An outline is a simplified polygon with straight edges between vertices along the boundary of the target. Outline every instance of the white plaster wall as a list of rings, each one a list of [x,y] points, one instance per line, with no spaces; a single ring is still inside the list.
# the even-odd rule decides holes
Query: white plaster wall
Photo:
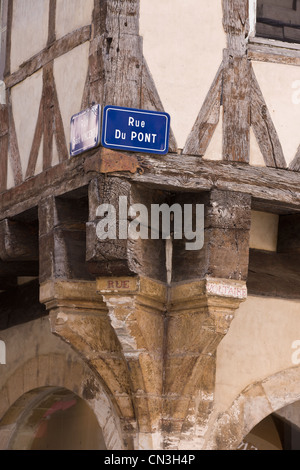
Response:
[[[259,62],[253,62],[253,68],[275,126],[281,143],[287,164],[291,163],[295,156],[300,143],[299,125],[300,119],[300,71],[299,67],[290,65]]]
[[[92,18],[92,14],[94,6],[94,0],[57,0],[56,15],[56,37],[57,39],[81,27],[86,25],[91,24]]]
[[[226,45],[226,38],[222,24],[222,0],[163,0],[141,0],[140,9],[140,33],[143,37],[144,55],[153,77],[165,110],[171,115],[171,125],[179,148],[183,148],[212,82],[222,61],[222,53]]]
[[[8,158],[7,175],[7,189],[9,189],[15,186],[13,174],[12,168],[10,160],[10,151],[8,151]]]
[[[59,338],[51,333],[49,319],[48,316],[1,331],[1,339],[6,343],[6,365],[1,365],[0,372],[0,389],[16,369],[37,355],[46,355],[50,353],[64,354],[71,357],[76,357],[72,349],[68,346]]]
[[[65,54],[54,61],[54,74],[58,97],[65,133],[67,144],[70,142],[70,118],[81,110],[81,104],[88,67],[89,42],[86,42],[66,54]]]
[[[207,160],[211,160],[218,161],[222,160],[223,152],[223,109],[221,106],[219,121],[210,142],[204,156],[203,155],[203,159]]]
[[[225,411],[245,387],[287,368],[295,367],[291,356],[297,351],[293,347],[293,341],[300,340],[300,301],[296,301],[249,296],[245,303],[241,304],[232,323],[228,333],[221,342],[217,351],[216,392],[216,411]]]
[[[253,130],[251,126],[250,128],[250,155],[249,162],[251,166],[263,167],[267,167],[266,166],[263,155],[262,154],[256,138]]]
[[[263,250],[276,252],[277,247],[279,216],[275,214],[268,213],[256,211],[252,211],[251,214],[250,244],[250,248]]]
[[[19,149],[20,153],[23,177],[25,177],[26,172],[36,126],[38,114],[42,93],[42,71],[40,70],[14,87],[11,90],[13,112]]]
[[[47,42],[48,32],[49,0],[14,0],[11,45],[11,66],[12,72],[16,71],[21,63],[27,60],[44,48]]]

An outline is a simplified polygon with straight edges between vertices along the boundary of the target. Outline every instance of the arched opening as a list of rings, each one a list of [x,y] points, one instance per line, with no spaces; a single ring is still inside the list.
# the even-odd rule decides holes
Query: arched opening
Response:
[[[106,448],[101,428],[93,411],[85,401],[73,392],[64,388],[50,387],[28,392],[14,403],[1,421],[1,428],[10,428],[11,433],[7,448],[13,450],[105,450]]]
[[[241,450],[300,450],[300,401],[298,401],[281,409],[276,412],[269,415],[256,425],[244,439],[238,447]]]

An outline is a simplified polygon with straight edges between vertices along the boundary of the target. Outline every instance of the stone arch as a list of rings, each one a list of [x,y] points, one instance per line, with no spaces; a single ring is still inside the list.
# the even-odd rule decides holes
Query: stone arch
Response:
[[[13,416],[12,408],[15,403],[22,401],[22,407],[30,407],[33,402],[44,394],[50,393],[60,388],[70,391],[86,402],[95,415],[102,432],[106,448],[110,450],[121,450],[126,447],[122,433],[121,421],[111,399],[99,380],[83,361],[78,361],[61,354],[48,354],[32,358],[15,370],[3,385],[0,391],[0,449],[4,450],[8,448],[22,414],[22,409],[19,415]]]
[[[300,400],[300,366],[296,366],[276,373],[268,377],[245,388],[226,411],[217,417],[206,443],[205,448],[209,449],[228,450],[235,450],[247,434],[261,421],[269,415],[288,405]]]

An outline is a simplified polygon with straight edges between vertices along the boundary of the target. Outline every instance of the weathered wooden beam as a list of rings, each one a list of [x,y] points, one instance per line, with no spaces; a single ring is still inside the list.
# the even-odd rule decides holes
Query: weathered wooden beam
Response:
[[[85,242],[86,244],[85,222],[88,216],[87,211],[87,205],[84,200],[57,198],[50,196],[40,201],[38,210],[39,218],[39,274],[40,282],[44,282],[58,278],[63,279],[90,279],[90,275],[87,271],[85,263]]]
[[[281,206],[282,210],[286,207],[290,212],[299,211],[300,195],[300,176],[298,172],[293,172],[280,169],[255,167],[235,162],[213,162],[202,160],[196,156],[168,154],[162,157],[158,156],[154,157],[149,155],[139,156],[140,166],[144,168],[144,173],[136,173],[112,171],[111,175],[116,176],[154,188],[172,191],[180,191],[199,192],[208,191],[213,188],[248,194],[255,200],[268,203],[274,207]],[[24,182],[19,186],[0,194],[0,219],[9,218],[38,205],[40,199],[52,195],[59,196],[88,185],[91,180],[98,177],[101,172],[101,161],[103,156],[110,155],[112,151],[103,148],[90,153],[88,159],[85,155],[70,159]],[[129,159],[132,156],[136,161],[136,154],[127,153]]]
[[[236,161],[248,163],[250,156],[250,99],[251,77],[251,65],[247,58],[243,57],[232,57],[228,51],[225,50],[223,80],[223,159],[229,161]]]
[[[4,77],[8,76],[10,74],[11,62],[11,37],[12,29],[13,9],[13,4],[14,0],[10,0],[12,1],[8,1],[7,23],[7,32],[6,41],[5,62]]]
[[[281,168],[285,168],[287,167],[282,148],[278,135],[265,101],[254,72],[252,68],[251,72],[252,76],[251,85],[251,124],[259,146],[267,166]]]
[[[44,66],[43,71],[43,138],[43,170],[46,170],[52,166],[53,146],[53,123],[54,119],[53,112],[54,87],[53,68],[53,61]]]
[[[56,30],[55,26],[56,22],[56,5],[57,1],[55,0],[50,0],[49,3],[49,8],[48,27],[48,38],[47,42],[48,46],[55,42],[56,38]]]
[[[267,39],[262,40],[258,38],[253,38],[248,45],[247,51],[247,55],[250,60],[268,62],[291,65],[300,65],[300,49],[295,46],[294,43],[291,47],[288,43],[284,43],[286,47],[282,47],[282,45],[277,44],[276,41],[271,41]]]
[[[0,222],[0,259],[3,261],[21,261],[38,260],[38,237],[37,228],[35,225],[22,223],[22,222],[5,219]]]
[[[227,40],[228,50],[235,55],[244,55],[246,50],[246,41],[245,39],[249,31],[249,11],[248,0],[241,1],[239,0],[222,0],[223,6],[223,23],[224,29],[227,34]]]
[[[88,25],[72,32],[54,42],[50,47],[48,46],[40,52],[22,64],[18,70],[12,74],[6,76],[5,81],[6,87],[10,88],[27,78],[50,62],[80,45],[89,40],[91,36],[91,27]]]

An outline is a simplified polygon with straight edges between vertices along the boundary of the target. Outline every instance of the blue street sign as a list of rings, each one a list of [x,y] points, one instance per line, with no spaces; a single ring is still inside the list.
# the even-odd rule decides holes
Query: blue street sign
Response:
[[[102,135],[101,142],[103,146],[111,149],[159,154],[167,154],[169,145],[170,117],[167,113],[112,106],[106,106],[103,112]]]
[[[70,144],[70,155],[73,156],[77,155],[95,147],[97,147],[100,143],[100,124],[101,122],[100,105],[96,104],[85,110],[72,116],[71,121]]]

